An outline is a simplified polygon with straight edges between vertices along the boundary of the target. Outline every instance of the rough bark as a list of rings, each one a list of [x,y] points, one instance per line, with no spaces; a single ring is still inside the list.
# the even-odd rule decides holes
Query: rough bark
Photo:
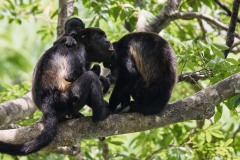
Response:
[[[139,11],[138,18],[138,20],[136,24],[136,31],[141,32],[145,32],[146,31],[146,27],[145,27],[147,24],[147,16],[148,12],[144,10],[140,10],[142,11]]]
[[[58,18],[57,32],[57,36],[59,36],[64,33],[64,25],[67,19],[73,14],[74,8],[74,0],[73,1],[65,0],[59,0]]]
[[[158,33],[164,28],[168,25],[173,21],[179,19],[183,19],[187,20],[196,18],[205,20],[207,22],[211,25],[227,31],[229,30],[229,27],[223,23],[212,17],[208,15],[202,13],[196,12],[179,12],[178,8],[180,3],[181,3],[181,0],[169,0],[163,8],[151,22],[147,25],[146,25],[144,29],[141,28],[141,30]],[[240,39],[240,35],[236,33],[233,32],[233,35],[239,39]],[[138,23],[141,23],[139,19]]]
[[[148,23],[150,24],[146,26],[146,31],[149,31],[158,33],[167,25],[172,21],[172,19],[171,15],[177,11],[178,11],[179,3],[180,5],[181,0],[169,0],[164,7],[159,13],[152,21],[152,22]]]
[[[59,125],[58,135],[54,140],[49,146],[44,149],[47,151],[54,151],[57,147],[62,146],[70,146],[76,144],[79,140],[91,138],[104,137],[114,135],[137,132],[165,126],[174,123],[181,122],[189,120],[201,120],[205,119],[210,118],[214,115],[215,111],[215,105],[216,105],[233,96],[240,93],[240,73],[238,73],[214,85],[204,89],[198,92],[191,96],[179,101],[173,103],[168,105],[162,112],[157,115],[151,116],[144,116],[140,114],[134,113],[115,114],[111,115],[105,120],[98,123],[94,123],[91,119],[91,117],[86,117],[79,119],[75,119],[69,120],[60,124]],[[7,130],[0,130],[0,141],[11,143],[20,143],[25,142],[37,136],[41,131],[43,127],[41,123],[36,123],[29,127],[25,127],[17,129]]]
[[[27,94],[20,98],[13,100],[0,104],[0,128],[3,128],[9,125],[14,122],[18,121],[33,114],[35,112],[36,108],[32,101],[32,99],[31,92],[28,92]]]

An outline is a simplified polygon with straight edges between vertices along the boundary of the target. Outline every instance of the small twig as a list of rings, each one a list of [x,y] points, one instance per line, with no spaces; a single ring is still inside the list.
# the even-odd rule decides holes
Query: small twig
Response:
[[[239,44],[240,46],[240,41],[239,41],[235,43],[234,43],[231,48],[232,49],[238,46]]]
[[[233,132],[232,139],[235,140],[235,138],[239,132],[240,130],[240,125],[238,125],[237,129]]]
[[[172,22],[177,26],[180,31],[186,35],[186,33],[182,26],[180,26],[176,21]]]
[[[209,77],[209,75],[212,76],[212,73],[210,69],[203,68],[205,69],[202,69],[198,71],[185,73],[178,76],[178,82],[185,81],[193,83],[194,81],[194,83],[201,79],[202,80],[203,80]]]
[[[146,160],[151,160],[154,155],[162,151],[163,150],[173,147],[177,147],[179,146],[169,145],[167,146],[166,146],[162,148],[158,149],[151,153],[151,155],[149,155],[149,156],[144,159]]]
[[[205,20],[207,22],[211,25],[218,27],[226,31],[230,30],[229,29],[229,27],[223,23],[212,17],[208,15],[202,13],[196,12],[177,12],[171,15],[171,17],[172,20],[180,19],[183,19],[187,20],[196,18]],[[239,39],[240,39],[240,35],[236,33],[234,33],[234,36],[238,38]]]
[[[232,10],[231,19],[228,31],[227,33],[226,44],[229,48],[229,49],[223,51],[223,52],[225,56],[226,59],[227,57],[231,47],[234,42],[234,34],[236,27],[238,15],[239,8],[240,4],[240,0],[234,0]]]
[[[227,14],[229,16],[233,15],[232,14],[231,10],[228,9],[226,5],[222,3],[218,0],[214,0]],[[237,22],[240,23],[240,19],[238,18],[237,17]]]
[[[199,19],[197,19],[200,27],[202,31],[202,36],[196,38],[195,41],[197,41],[201,39],[205,39],[206,38],[206,34],[207,32],[205,28],[204,27],[202,20],[198,18]]]
[[[129,21],[130,20],[126,20],[124,23],[124,28],[130,32],[132,32],[134,30],[131,25]]]
[[[105,160],[109,160],[109,156],[110,158],[109,153],[109,147],[107,141],[106,143],[106,138],[104,137],[100,138],[99,139],[99,144],[102,149],[102,155],[104,159]]]
[[[184,63],[182,68],[181,71],[181,76],[183,74],[183,70],[188,60],[188,58]],[[178,77],[178,81],[179,83],[179,79]]]

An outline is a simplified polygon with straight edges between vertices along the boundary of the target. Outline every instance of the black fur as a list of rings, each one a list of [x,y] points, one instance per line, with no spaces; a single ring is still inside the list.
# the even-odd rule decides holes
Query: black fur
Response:
[[[64,32],[53,44],[55,45],[59,43],[63,43],[63,42],[68,46],[70,47],[77,44],[77,41],[71,36],[76,35],[82,30],[85,29],[85,25],[82,21],[81,19],[77,18],[70,18],[70,19],[66,21],[64,28]]]
[[[74,38],[81,30],[85,29],[85,25],[82,21],[81,19],[77,18],[70,18],[70,19],[66,21],[65,26],[65,30],[63,34],[54,42],[54,45],[62,43],[66,43],[64,44],[68,47],[71,47],[77,44],[77,42]],[[99,74],[96,75],[98,75],[103,87],[103,92],[105,95],[108,91],[110,87],[110,81],[105,77],[100,75],[100,73],[101,69],[99,65],[98,70],[99,68]],[[89,70],[91,65],[91,62],[87,62],[85,63],[86,67],[86,70]]]
[[[74,118],[80,116],[79,110],[85,106],[86,104],[92,108],[93,112],[93,120],[97,121],[105,119],[109,114],[108,103],[103,100],[103,95],[100,84],[98,75],[96,75],[93,71],[99,72],[96,70],[90,71],[86,71],[85,62],[93,62],[91,61],[104,62],[109,58],[111,51],[109,51],[110,43],[107,39],[104,32],[102,30],[95,28],[88,28],[83,30],[74,37],[78,45],[69,48],[63,43],[58,43],[44,53],[38,62],[35,68],[33,77],[32,94],[33,100],[37,107],[43,112],[44,128],[39,136],[38,136],[32,141],[17,145],[0,142],[0,153],[5,153],[13,155],[25,155],[36,152],[43,147],[48,145],[54,138],[57,132],[57,125],[59,121],[63,121],[68,117]]]
[[[146,115],[152,114],[156,114],[162,110],[165,107],[169,100],[174,86],[176,82],[176,60],[174,52],[168,42],[156,34],[143,32],[129,34],[123,37],[117,42],[113,43],[115,52],[110,61],[105,63],[104,62],[104,66],[111,69],[111,74],[117,79],[116,84],[110,98],[109,104],[111,111],[116,111],[117,106],[121,103],[121,107],[123,108],[130,105],[130,112],[137,112],[142,113]],[[130,103],[130,95],[135,100]]]

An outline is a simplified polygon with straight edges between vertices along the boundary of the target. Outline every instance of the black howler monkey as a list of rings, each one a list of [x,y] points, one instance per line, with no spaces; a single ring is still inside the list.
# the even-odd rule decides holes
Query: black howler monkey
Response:
[[[109,106],[111,110],[116,112],[117,107],[121,102],[121,107],[122,109],[127,106],[130,106],[130,112],[137,112],[141,113],[145,115],[156,114],[160,112],[167,104],[169,100],[174,86],[176,82],[177,73],[176,72],[176,60],[174,52],[169,43],[162,38],[158,35],[153,33],[139,32],[127,34],[118,41],[113,44],[115,50],[113,55],[110,61],[104,63],[104,66],[110,69],[112,74],[117,80],[109,101]],[[130,95],[135,100],[130,103]]]
[[[54,138],[57,132],[57,125],[59,121],[65,120],[66,117],[79,117],[79,110],[86,104],[92,108],[93,114],[93,120],[97,121],[105,119],[109,114],[108,103],[103,100],[103,95],[98,76],[92,71],[86,71],[85,65],[85,61],[91,62],[103,62],[107,60],[111,53],[111,44],[106,37],[104,31],[96,28],[88,28],[73,36],[77,43],[75,46],[68,48],[63,42],[55,45],[49,49],[42,55],[35,68],[33,76],[32,89],[32,94],[33,100],[36,105],[43,113],[44,127],[40,135],[33,140],[22,144],[11,144],[0,142],[0,153],[5,153],[13,155],[26,155],[35,152],[48,145]]]
[[[69,47],[73,46],[77,44],[76,40],[74,39],[75,35],[77,35],[81,30],[85,29],[85,25],[82,21],[81,19],[77,18],[71,18],[67,20],[64,27],[64,32],[54,43],[54,45],[61,43],[64,43]],[[99,76],[99,80],[102,82],[103,88],[103,92],[105,95],[108,91],[110,87],[110,81],[105,77],[101,75],[100,76],[101,67],[99,66],[98,65],[97,70],[100,72],[96,74]],[[87,60],[85,63],[87,71],[88,70],[89,70],[91,66],[91,62],[87,62]],[[96,64],[94,69],[96,70]]]

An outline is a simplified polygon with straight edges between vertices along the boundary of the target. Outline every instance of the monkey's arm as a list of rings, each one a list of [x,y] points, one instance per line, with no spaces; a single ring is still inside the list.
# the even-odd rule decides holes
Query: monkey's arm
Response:
[[[100,65],[95,64],[91,69],[91,71],[95,72],[99,77],[99,79],[101,82],[103,86],[103,92],[105,95],[108,91],[110,87],[110,82],[107,77],[105,77],[100,75],[101,69]]]
[[[76,40],[71,36],[62,36],[56,40],[53,44],[54,45],[60,44],[63,43],[68,47],[71,47],[77,44]]]
[[[101,76],[100,74],[100,78],[99,78],[103,86],[103,92],[105,95],[108,91],[110,87],[110,82],[108,78],[104,76]]]
[[[120,65],[119,75],[120,74],[118,81],[117,79],[117,81],[111,96],[109,101],[109,105],[112,111],[114,111],[119,104],[121,103],[122,107],[126,107],[129,105],[130,101],[130,97],[132,88],[135,83],[136,80],[138,75],[136,68],[135,69],[133,62],[130,60],[132,59],[127,58],[127,59],[122,61],[122,65]]]

